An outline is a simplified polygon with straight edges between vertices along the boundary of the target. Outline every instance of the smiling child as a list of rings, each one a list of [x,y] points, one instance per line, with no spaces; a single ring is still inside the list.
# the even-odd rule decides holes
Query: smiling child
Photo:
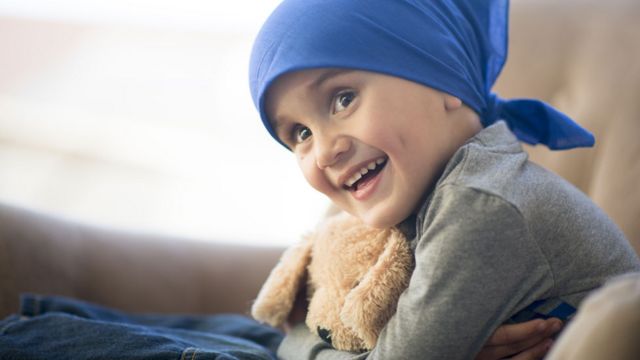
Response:
[[[417,263],[409,285],[399,300],[397,311],[379,337],[378,344],[370,353],[354,354],[336,351],[302,325],[294,327],[279,347],[279,356],[286,359],[468,359],[476,356],[491,334],[503,323],[551,317],[569,320],[585,296],[615,275],[640,270],[640,262],[617,226],[581,192],[558,176],[530,162],[519,141],[560,150],[594,145],[594,136],[566,116],[541,101],[527,99],[503,100],[490,91],[506,59],[508,3],[502,0],[467,1],[463,0],[285,0],[265,23],[255,43],[250,66],[251,91],[265,127],[276,140],[292,151],[308,183],[340,208],[374,227],[399,226],[407,235]]]

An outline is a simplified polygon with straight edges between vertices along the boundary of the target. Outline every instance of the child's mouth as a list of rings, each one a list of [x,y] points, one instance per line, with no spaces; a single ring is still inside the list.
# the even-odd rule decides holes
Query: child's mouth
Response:
[[[350,186],[346,184],[343,186],[347,191],[354,192],[358,191],[361,188],[365,186],[381,172],[386,165],[388,158],[380,159],[375,162],[375,167],[372,169],[369,168],[365,174],[361,175],[361,177],[353,182]]]

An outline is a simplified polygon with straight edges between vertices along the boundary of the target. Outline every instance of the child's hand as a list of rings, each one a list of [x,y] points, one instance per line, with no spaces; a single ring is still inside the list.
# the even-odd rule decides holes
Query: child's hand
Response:
[[[558,332],[563,326],[562,322],[558,319],[553,318],[545,320],[538,319],[518,324],[500,326],[494,333],[477,356],[475,360],[501,359],[509,357],[514,360],[542,359],[546,354],[553,343],[552,336]]]

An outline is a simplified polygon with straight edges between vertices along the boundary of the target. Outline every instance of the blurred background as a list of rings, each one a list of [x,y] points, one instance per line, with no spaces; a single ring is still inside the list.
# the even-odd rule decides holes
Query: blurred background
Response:
[[[97,225],[198,239],[269,245],[289,244],[313,227],[329,202],[307,186],[292,156],[266,134],[252,103],[248,88],[248,60],[253,39],[278,0],[207,1],[203,0],[2,0],[0,6],[0,202],[22,206]]]

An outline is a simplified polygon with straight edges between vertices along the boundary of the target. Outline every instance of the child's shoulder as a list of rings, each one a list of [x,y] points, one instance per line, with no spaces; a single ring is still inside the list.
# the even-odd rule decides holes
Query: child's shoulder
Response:
[[[525,186],[536,177],[549,175],[545,170],[529,162],[527,153],[523,149],[521,144],[503,121],[484,129],[458,149],[449,161],[438,183],[437,188],[451,187],[458,188],[472,188],[489,193],[500,195],[509,188]]]
[[[546,216],[534,210],[536,209],[553,207],[568,213],[579,211],[597,211],[594,203],[581,191],[560,176],[530,161],[521,144],[509,129],[505,123],[500,122],[484,129],[459,149],[449,161],[444,172],[434,190],[432,197],[445,198],[449,202],[458,200],[467,203],[474,200],[468,197],[491,197],[498,200],[506,206],[513,207],[530,219],[540,220],[539,216]],[[454,194],[464,192],[466,196],[458,196]]]

